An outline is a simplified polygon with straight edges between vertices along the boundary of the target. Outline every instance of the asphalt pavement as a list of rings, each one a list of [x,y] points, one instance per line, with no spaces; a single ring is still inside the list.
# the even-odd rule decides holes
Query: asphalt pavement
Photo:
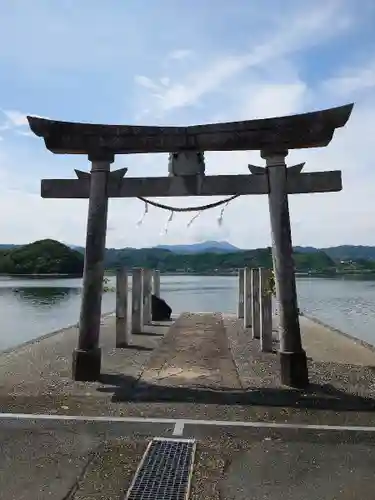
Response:
[[[260,422],[228,422],[161,419],[134,419],[130,421],[125,418],[111,417],[93,420],[70,417],[3,415],[0,419],[0,498],[6,500],[36,499],[41,500],[123,499],[149,440],[153,437],[192,438],[197,439],[197,452],[193,473],[191,498],[232,500],[273,499],[307,500],[371,498],[373,490],[373,472],[375,468],[375,428],[311,426]]]
[[[70,328],[0,355],[0,469],[0,500],[123,500],[149,441],[154,437],[192,438],[197,440],[190,500],[245,500],[257,499],[310,500],[369,499],[373,497],[373,472],[375,468],[375,397],[373,352],[337,334],[333,336],[327,329],[309,323],[304,330],[305,345],[309,355],[311,385],[304,392],[280,386],[277,353],[261,353],[249,330],[244,330],[235,318],[230,321],[221,315],[200,315],[184,314],[172,325],[152,325],[140,335],[134,336],[132,345],[125,349],[114,348],[115,322],[113,317],[103,319],[101,337],[103,353],[102,375],[97,382],[74,382],[71,378],[71,353],[76,344],[76,328]],[[341,357],[335,359],[337,348]]]

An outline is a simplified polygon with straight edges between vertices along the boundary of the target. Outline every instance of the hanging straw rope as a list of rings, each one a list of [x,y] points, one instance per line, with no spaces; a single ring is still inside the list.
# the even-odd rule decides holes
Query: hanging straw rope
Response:
[[[145,203],[145,209],[143,215],[137,223],[138,228],[142,224],[145,217],[148,212],[148,204],[157,208],[170,211],[170,214],[165,226],[161,234],[165,236],[168,232],[169,225],[173,218],[175,212],[197,212],[188,223],[186,227],[190,227],[193,222],[200,216],[203,211],[220,206],[222,206],[218,220],[219,227],[222,225],[224,212],[229,203],[233,200],[239,197],[241,195],[234,195],[223,200],[216,202],[200,206],[194,207],[175,207],[148,200],[148,199],[141,197],[136,197],[141,201]]]
[[[201,211],[217,207],[224,204],[227,205],[233,200],[241,196],[237,194],[223,200],[216,202],[200,206],[194,207],[174,207],[155,202],[154,202],[142,197],[136,197],[145,203],[158,208],[174,212],[188,212],[197,211],[201,212]]]

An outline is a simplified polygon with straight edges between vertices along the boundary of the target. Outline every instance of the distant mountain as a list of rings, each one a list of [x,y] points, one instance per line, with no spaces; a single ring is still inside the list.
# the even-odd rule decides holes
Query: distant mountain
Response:
[[[294,249],[296,252],[303,253],[312,253],[320,251],[319,249],[314,247],[308,246],[304,247],[302,246],[298,246],[294,247]]]
[[[371,246],[340,245],[340,246],[323,248],[307,247],[302,247],[298,246],[294,247],[294,251],[301,253],[311,253],[321,251],[327,254],[331,258],[336,261],[345,260],[356,260],[360,259],[371,260],[375,260],[375,247]]]
[[[321,248],[310,246],[298,246],[294,247],[294,251],[300,253],[307,253],[324,252],[332,259],[336,261],[347,260],[353,260],[362,259],[375,261],[375,246],[367,246],[341,245],[341,246]],[[208,241],[189,245],[159,245],[153,248],[170,251],[176,254],[195,254],[207,252],[214,253],[230,253],[244,251],[227,242]],[[21,245],[0,244],[0,250],[12,249]],[[71,248],[84,254],[84,247],[70,245]],[[136,250],[131,248],[125,249],[107,249],[107,252],[113,253],[122,250]]]
[[[161,245],[157,248],[145,248],[141,249],[127,248],[118,249],[112,248],[106,249],[104,262],[105,270],[124,268],[131,269],[135,267],[158,269],[164,273],[200,273],[205,274],[236,273],[239,268],[248,267],[272,268],[271,247],[248,250],[241,250],[226,242],[207,241],[202,243],[190,245]],[[82,275],[84,260],[81,247],[75,246],[75,250],[54,240],[42,240],[16,248],[0,248],[0,274],[67,274]],[[295,247],[293,256],[296,272],[302,273],[335,275],[344,274],[367,274],[375,272],[375,247],[343,245],[344,246],[319,249],[312,247]]]
[[[360,259],[371,260],[375,260],[375,246],[361,246],[345,245],[340,246],[320,249],[323,251],[334,260],[355,260]]]
[[[159,245],[153,248],[167,250],[177,254],[193,254],[209,252],[212,253],[225,253],[238,252],[242,250],[229,243],[224,241],[207,241],[205,242],[187,245]]]
[[[84,253],[85,252],[85,248],[81,246],[71,245],[67,245],[73,250],[75,250],[81,253]]]
[[[3,250],[14,249],[21,246],[23,245],[7,244],[0,244],[0,249]]]

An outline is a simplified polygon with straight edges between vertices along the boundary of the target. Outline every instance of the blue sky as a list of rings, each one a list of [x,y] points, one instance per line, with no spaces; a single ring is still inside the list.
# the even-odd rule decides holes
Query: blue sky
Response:
[[[375,134],[375,2],[371,0],[314,0],[203,0],[194,2],[190,0],[58,0],[13,0],[0,3],[0,139],[0,207],[2,212],[0,238],[1,243],[22,243],[48,237],[75,244],[84,244],[87,202],[82,200],[44,200],[40,198],[40,179],[74,177],[73,168],[89,169],[87,158],[54,155],[46,150],[42,141],[30,134],[25,118],[29,114],[70,121],[135,124],[188,124],[267,117],[302,112],[354,102],[355,108],[346,128],[338,130],[328,148],[290,152],[287,163],[306,162],[305,171],[342,169],[344,188],[340,193],[290,196],[293,244],[325,246],[348,243],[375,245],[375,154],[372,150]],[[266,197],[247,196],[234,201],[226,208],[222,226],[217,224],[220,208],[201,214],[187,230],[187,224],[193,215],[175,215],[165,235],[164,228],[170,213],[151,208],[139,228],[137,224],[145,208],[139,200],[110,200],[107,246],[146,246],[169,243],[186,243],[212,239],[228,240],[241,247],[262,247],[270,244],[269,216]],[[258,152],[207,153],[206,168],[207,174],[246,173],[248,163],[263,164]],[[128,167],[130,176],[167,175],[167,155],[118,156],[113,168]],[[162,200],[177,206],[200,205],[206,198]]]

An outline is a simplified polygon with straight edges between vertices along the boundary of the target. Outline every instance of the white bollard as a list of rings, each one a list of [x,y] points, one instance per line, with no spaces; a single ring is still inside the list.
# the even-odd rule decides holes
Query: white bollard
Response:
[[[153,293],[156,297],[160,298],[160,270],[155,270],[157,269],[153,270]]]
[[[132,273],[132,315],[131,334],[137,334],[142,333],[143,326],[142,305],[143,272],[142,268],[133,268]]]
[[[251,269],[246,267],[244,270],[244,328],[251,327],[252,323],[251,310]]]
[[[271,270],[267,269],[261,269],[260,272],[260,347],[261,351],[266,352],[272,352],[272,297],[271,292],[269,289],[269,284],[271,276]]]
[[[128,276],[127,269],[123,268],[117,271],[116,278],[116,347],[120,348],[130,345],[131,341],[131,337],[128,325]]]
[[[147,325],[151,324],[152,320],[151,300],[152,290],[152,270],[148,269],[144,269],[143,272],[143,325]]]
[[[239,287],[238,292],[239,292],[238,297],[238,318],[244,318],[244,273],[245,273],[244,269],[239,269],[238,276],[238,283]]]
[[[252,299],[251,303],[252,325],[252,336],[255,340],[260,338],[260,312],[259,289],[259,268],[252,268],[251,271],[251,283]]]

